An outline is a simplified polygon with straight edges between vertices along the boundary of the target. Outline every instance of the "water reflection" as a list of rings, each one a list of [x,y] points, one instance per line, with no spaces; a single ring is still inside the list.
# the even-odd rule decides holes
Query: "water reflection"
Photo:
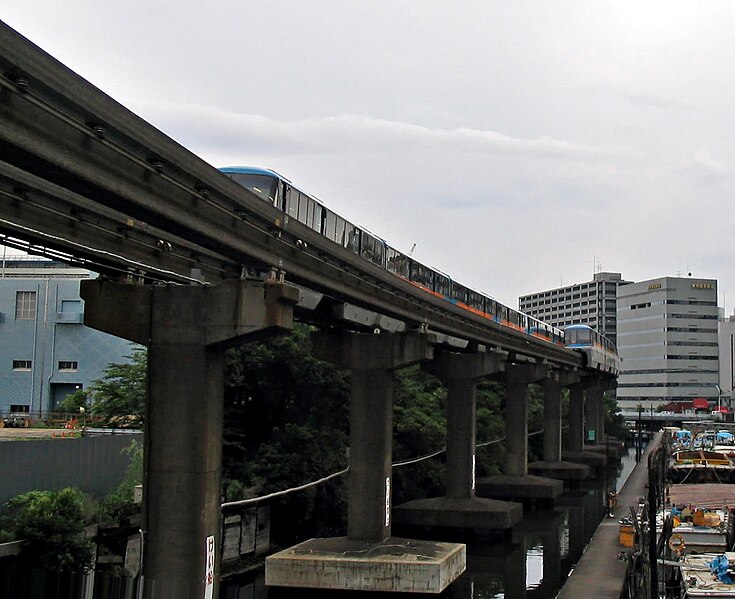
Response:
[[[553,599],[582,554],[584,547],[606,513],[606,485],[619,490],[635,464],[635,456],[629,452],[608,473],[607,480],[584,483],[576,490],[568,491],[556,501],[554,509],[534,511],[524,514],[524,520],[514,528],[508,542],[480,542],[467,544],[467,571],[439,596],[444,599]],[[390,597],[396,599],[398,594],[335,591],[331,592],[288,589],[269,589],[264,585],[262,574],[252,577],[222,584],[220,599],[269,599],[319,597],[352,597],[359,599]]]

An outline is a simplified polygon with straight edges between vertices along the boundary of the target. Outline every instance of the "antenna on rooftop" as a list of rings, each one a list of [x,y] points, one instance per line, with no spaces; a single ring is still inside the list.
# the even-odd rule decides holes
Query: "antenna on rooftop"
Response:
[[[411,248],[411,249],[409,253],[409,257],[413,257],[412,256],[416,247],[416,243],[414,243]]]

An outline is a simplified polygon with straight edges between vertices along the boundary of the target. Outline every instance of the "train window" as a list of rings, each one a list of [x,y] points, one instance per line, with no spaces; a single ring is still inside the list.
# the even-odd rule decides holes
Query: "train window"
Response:
[[[361,231],[361,246],[360,255],[364,258],[378,265],[382,266],[384,257],[383,242],[365,231]]]
[[[507,321],[509,320],[508,309],[507,307],[501,304],[496,303],[496,313],[500,320],[503,321]]]
[[[277,196],[277,188],[278,178],[262,175],[239,173],[223,173],[262,199],[275,204]]]
[[[360,237],[361,231],[349,223],[345,222],[342,245],[357,254],[360,252]]]
[[[434,291],[442,295],[449,297],[451,292],[451,280],[446,276],[440,273],[435,273],[434,282]]]
[[[508,313],[508,319],[511,323],[516,325],[520,324],[519,321],[519,314],[515,311],[509,308]]]
[[[386,245],[386,267],[388,271],[404,278],[409,278],[409,258],[402,253]]]
[[[468,290],[467,300],[467,304],[471,307],[477,310],[482,311],[484,310],[484,297],[480,294],[471,290]]]
[[[337,224],[337,220],[339,217],[331,211],[327,209],[324,209],[324,226],[323,233],[326,237],[332,241],[336,241],[338,240],[336,232]]]
[[[578,344],[589,345],[592,341],[592,330],[588,328],[575,328],[565,330],[566,344]]]
[[[412,261],[411,266],[410,280],[430,289],[433,289],[433,276],[434,274],[432,270],[417,262]]]
[[[312,221],[311,228],[320,233],[322,233],[323,215],[325,209],[321,205],[314,201],[313,206],[313,217]]]
[[[451,289],[451,297],[452,299],[463,303],[467,303],[467,288],[453,281],[452,280]]]
[[[285,212],[291,217],[298,220],[299,200],[299,192],[290,187],[287,187],[286,194],[286,201]]]
[[[303,223],[307,225],[309,205],[311,203],[307,196],[295,190],[294,189],[294,193],[298,196],[299,200],[298,209],[298,220]]]

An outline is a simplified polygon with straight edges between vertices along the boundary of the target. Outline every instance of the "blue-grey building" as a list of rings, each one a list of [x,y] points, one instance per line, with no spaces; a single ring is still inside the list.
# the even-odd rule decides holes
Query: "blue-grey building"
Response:
[[[90,386],[93,381],[102,377],[105,369],[112,362],[126,362],[135,346],[130,342],[84,326],[84,303],[80,297],[80,280],[97,276],[89,271],[38,258],[25,256],[2,260],[0,267],[0,410],[3,414],[24,412],[36,417],[54,410],[67,394]]]

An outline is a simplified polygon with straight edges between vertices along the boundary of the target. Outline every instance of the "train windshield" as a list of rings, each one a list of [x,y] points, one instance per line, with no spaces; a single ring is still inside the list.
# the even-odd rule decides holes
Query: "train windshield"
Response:
[[[226,173],[225,174],[247,189],[270,203],[275,204],[277,191],[277,179],[266,175],[239,173]]]
[[[593,342],[592,337],[593,331],[588,328],[571,328],[565,330],[565,343],[568,345],[589,345]]]

